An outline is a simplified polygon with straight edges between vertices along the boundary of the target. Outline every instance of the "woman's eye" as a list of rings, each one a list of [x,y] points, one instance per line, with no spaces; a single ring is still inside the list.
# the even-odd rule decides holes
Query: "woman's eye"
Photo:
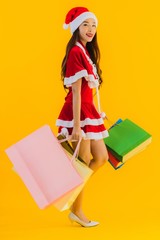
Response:
[[[89,24],[85,23],[84,22],[83,26],[89,26]],[[96,25],[94,24],[90,26],[92,26],[92,27],[96,28]]]

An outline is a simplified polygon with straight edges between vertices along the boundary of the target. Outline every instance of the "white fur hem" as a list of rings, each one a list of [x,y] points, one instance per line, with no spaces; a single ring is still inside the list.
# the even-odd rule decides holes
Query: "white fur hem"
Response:
[[[99,125],[103,124],[104,122],[102,118],[97,119],[93,119],[87,118],[85,120],[81,121],[80,122],[80,126],[83,127],[86,125],[98,126]],[[74,120],[70,121],[60,120],[62,119],[57,119],[56,122],[56,126],[62,126],[68,128],[72,128],[74,125]]]
[[[107,130],[102,131],[104,132],[97,132],[99,133],[92,132],[88,132],[83,134],[83,139],[87,140],[88,139],[98,140],[103,139],[109,136],[109,134]],[[72,136],[67,134],[66,133],[67,138],[69,138]],[[59,135],[64,134],[62,132],[57,135]]]
[[[72,83],[76,82],[79,79],[83,77],[85,77],[85,78],[88,82],[88,84],[90,88],[94,88],[98,86],[99,84],[98,80],[95,80],[94,75],[90,74],[88,74],[87,70],[82,70],[78,72],[74,75],[69,77],[65,77],[64,80],[64,85],[68,86],[66,87],[71,87]]]

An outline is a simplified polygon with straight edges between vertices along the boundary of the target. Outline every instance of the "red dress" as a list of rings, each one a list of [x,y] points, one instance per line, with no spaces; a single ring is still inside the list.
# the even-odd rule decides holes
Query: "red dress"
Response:
[[[69,92],[65,98],[65,102],[60,113],[55,125],[59,127],[58,132],[60,133],[63,127],[71,136],[74,123],[73,117],[72,98],[72,83],[76,81],[82,77],[81,96],[81,106],[80,125],[85,134],[85,139],[102,139],[108,136],[108,132],[105,127],[103,120],[98,112],[95,107],[93,100],[93,93],[92,95],[93,88],[97,87],[99,84],[95,66],[93,64],[85,47],[81,42],[77,42],[75,46],[73,47],[69,53],[66,66],[66,75],[64,79],[64,84],[69,88]]]

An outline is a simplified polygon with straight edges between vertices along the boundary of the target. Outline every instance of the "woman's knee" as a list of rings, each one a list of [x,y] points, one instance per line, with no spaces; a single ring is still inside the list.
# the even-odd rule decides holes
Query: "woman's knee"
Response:
[[[105,154],[105,155],[98,157],[100,158],[95,159],[95,160],[97,163],[97,165],[102,166],[108,161],[108,153]]]
[[[93,155],[93,158],[96,163],[97,167],[100,167],[104,165],[108,160],[108,153],[106,149],[104,149],[106,150],[98,153],[97,151],[96,154]]]
[[[108,152],[106,147],[103,141],[101,140],[99,141],[92,141],[92,143],[91,147],[93,159],[98,163],[96,164],[103,165],[108,161]]]

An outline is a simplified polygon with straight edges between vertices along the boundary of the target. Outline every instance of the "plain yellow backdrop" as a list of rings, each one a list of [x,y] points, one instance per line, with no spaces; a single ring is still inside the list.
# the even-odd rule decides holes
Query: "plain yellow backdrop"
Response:
[[[0,93],[0,235],[1,239],[13,239],[17,240],[26,239],[91,239],[107,239],[111,240],[120,239],[160,239],[160,177],[159,140],[160,127],[159,123],[160,95],[160,84],[159,63],[160,49],[159,26],[160,22],[159,15],[159,1],[139,0],[131,1],[127,0],[103,1],[90,0],[86,1],[79,0],[54,2],[49,0],[43,1],[26,1],[8,1],[1,2],[0,25],[1,34]],[[98,30],[98,38],[101,51],[101,64],[104,82],[100,91],[102,110],[106,112],[109,118],[114,121],[120,118],[129,118],[152,134],[153,138],[152,144],[144,151],[131,159],[120,169],[115,171],[108,162],[90,180],[85,188],[84,209],[88,217],[97,220],[101,223],[98,227],[89,229],[82,228],[77,225],[72,227],[67,218],[68,211],[60,213],[53,206],[41,211],[37,206],[19,177],[11,170],[12,165],[4,151],[8,147],[45,124],[49,124],[56,135],[57,131],[55,122],[64,101],[65,94],[60,77],[60,68],[66,45],[71,35],[69,30],[65,31],[62,27],[66,13],[71,8],[76,6],[84,6],[97,15],[99,21]]]

